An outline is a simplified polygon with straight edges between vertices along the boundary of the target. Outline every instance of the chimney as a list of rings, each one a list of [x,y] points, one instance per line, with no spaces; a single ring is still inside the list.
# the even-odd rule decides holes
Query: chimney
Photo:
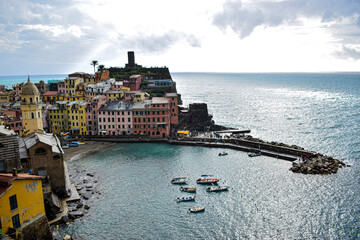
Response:
[[[17,170],[18,169],[14,168],[12,170],[12,175],[15,177],[17,177]]]

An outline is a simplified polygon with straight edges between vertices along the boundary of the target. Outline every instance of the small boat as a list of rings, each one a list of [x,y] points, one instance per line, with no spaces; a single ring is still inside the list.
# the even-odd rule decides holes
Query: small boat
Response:
[[[208,187],[207,186],[206,191],[211,192],[226,191],[228,190],[229,186],[210,186],[212,187]]]
[[[194,213],[201,212],[205,211],[205,207],[198,207],[196,208],[189,208],[189,212]]]
[[[192,195],[194,196],[183,197],[179,198],[178,196],[177,201],[177,202],[192,201],[194,201],[196,197],[196,195]]]
[[[220,179],[216,178],[211,178],[203,177],[198,179],[195,181],[199,184],[213,184],[217,183]]]
[[[250,157],[252,157],[261,156],[261,152],[249,152],[248,155]]]
[[[69,145],[67,144],[65,144],[61,147],[64,149],[68,149],[69,147]]]
[[[225,156],[229,154],[225,152],[224,152],[220,153],[219,152],[218,156]]]
[[[186,192],[196,192],[196,188],[186,187],[180,187],[180,190]]]
[[[78,144],[76,143],[70,143],[69,146],[72,147],[78,147]]]
[[[187,182],[187,178],[185,177],[176,177],[178,178],[173,178],[171,181],[172,184],[186,184]]]

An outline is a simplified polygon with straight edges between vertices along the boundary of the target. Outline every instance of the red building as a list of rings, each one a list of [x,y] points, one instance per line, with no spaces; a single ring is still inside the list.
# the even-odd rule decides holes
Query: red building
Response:
[[[142,77],[141,75],[132,75],[130,78],[130,80],[124,80],[124,85],[125,87],[129,87],[130,89],[130,91],[136,91],[140,90],[141,81]]]
[[[166,93],[165,97],[166,96],[169,100],[170,108],[170,121],[171,125],[175,125],[178,124],[178,97],[177,93]]]
[[[170,106],[168,98],[159,97],[155,97],[151,100],[147,100],[139,102],[135,102],[132,109],[133,113],[133,134],[142,134],[147,135],[151,137],[165,137],[169,136],[170,132]]]

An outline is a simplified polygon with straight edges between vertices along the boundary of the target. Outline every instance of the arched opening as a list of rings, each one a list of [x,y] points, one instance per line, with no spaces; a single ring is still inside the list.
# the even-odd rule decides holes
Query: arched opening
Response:
[[[35,154],[38,155],[45,155],[47,153],[45,149],[43,148],[38,148],[35,150]]]
[[[34,119],[35,117],[34,113],[31,113],[31,119]]]

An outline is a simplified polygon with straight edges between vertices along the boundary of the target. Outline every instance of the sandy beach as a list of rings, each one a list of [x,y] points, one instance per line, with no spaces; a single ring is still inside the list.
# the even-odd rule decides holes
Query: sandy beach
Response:
[[[63,149],[64,151],[64,160],[67,161],[71,161],[79,159],[79,158],[87,156],[98,152],[111,147],[115,145],[116,143],[105,142],[89,141],[85,141],[85,144],[81,145],[77,147],[71,147],[67,149]]]

